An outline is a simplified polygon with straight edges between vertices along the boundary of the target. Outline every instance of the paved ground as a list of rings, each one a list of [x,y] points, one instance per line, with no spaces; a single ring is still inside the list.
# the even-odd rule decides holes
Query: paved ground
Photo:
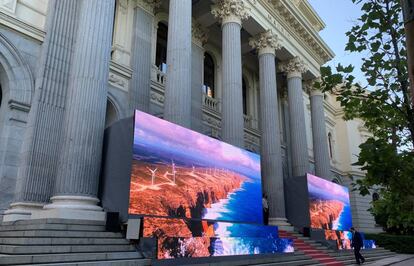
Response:
[[[364,265],[369,265],[384,266],[388,265],[399,266],[413,266],[414,264],[414,254],[398,254],[396,256],[384,259],[369,263],[365,263]]]

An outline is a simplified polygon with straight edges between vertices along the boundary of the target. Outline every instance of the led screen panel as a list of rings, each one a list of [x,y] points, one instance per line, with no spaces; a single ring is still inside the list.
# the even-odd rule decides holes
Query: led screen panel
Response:
[[[171,218],[144,217],[143,222],[143,237],[157,237],[161,238],[170,237],[243,237],[266,238],[270,239],[274,238],[278,238],[278,230],[277,226],[270,226],[242,223],[235,223],[201,220],[192,220]]]
[[[212,257],[221,256],[246,255],[276,253],[283,253],[294,252],[293,241],[290,239],[284,239],[280,238],[276,239],[256,238],[242,237],[244,238],[230,237],[223,237],[219,238],[209,237],[169,237],[165,238],[158,238],[157,258],[160,259],[179,258],[186,257]]]
[[[142,112],[136,110],[135,114],[133,150],[130,191],[129,214],[210,219],[218,220],[262,223],[260,160],[259,155],[247,151],[206,136]]]
[[[309,197],[310,228],[315,228],[333,230],[349,230],[352,226],[352,219],[348,188],[323,179],[307,173],[307,181]]]

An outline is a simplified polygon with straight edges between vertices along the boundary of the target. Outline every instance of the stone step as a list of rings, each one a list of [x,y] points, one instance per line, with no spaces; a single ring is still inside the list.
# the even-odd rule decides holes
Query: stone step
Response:
[[[382,253],[368,254],[360,253],[365,257],[370,258],[374,258],[384,256],[392,256],[396,254],[385,253]],[[346,256],[340,256],[334,257],[338,260],[346,260],[348,258],[353,258],[354,256],[354,254],[350,254]]]
[[[46,237],[57,238],[61,237],[80,238],[124,238],[121,233],[106,232],[88,231],[73,231],[51,230],[28,230],[26,231],[0,231],[0,237]]]
[[[73,266],[142,266],[151,265],[151,260],[149,259],[140,259],[138,260],[123,260],[105,261],[85,262],[62,263],[52,264],[37,264],[37,266],[62,266],[60,265],[66,266],[64,265]]]
[[[291,266],[302,265],[311,265],[315,263],[309,256],[301,254],[294,254],[296,253],[284,254],[265,254],[249,256],[232,256],[218,257],[206,258],[186,259],[188,258],[181,259],[177,259],[173,262],[167,259],[165,260],[158,260],[152,261],[152,265],[157,266],[183,265],[206,266],[227,266],[250,265],[287,265]]]
[[[35,230],[50,230],[71,231],[94,231],[101,232],[105,230],[105,226],[101,225],[86,225],[66,224],[29,224],[25,225],[4,225],[0,226],[0,232],[9,231],[14,231]]]
[[[391,257],[396,256],[394,255],[392,256],[381,256],[373,258],[369,257],[366,257],[366,261],[364,262],[375,262],[375,261]],[[340,261],[345,265],[355,265],[355,259],[353,256],[352,258],[345,261]]]
[[[54,263],[79,262],[79,261],[84,262],[90,261],[95,262],[95,261],[114,260],[138,260],[142,259],[141,253],[133,251],[135,252],[128,252],[90,253],[81,253],[49,254],[27,255],[0,255],[0,265],[16,265],[33,264]]]
[[[6,222],[0,223],[0,228],[1,226],[2,225],[20,225],[41,224],[64,224],[85,225],[105,225],[105,221],[95,221],[85,220],[67,219],[50,218],[46,219],[41,219],[25,220],[21,220]]]
[[[81,237],[75,238],[52,238],[44,237],[26,238],[18,237],[20,238],[13,237],[15,238],[0,238],[0,245],[112,245],[129,244],[129,241],[127,239],[119,238],[79,238]]]
[[[42,254],[65,253],[74,253],[89,252],[87,253],[96,252],[116,252],[135,251],[134,246],[130,245],[72,245],[50,246],[24,246],[4,245],[0,245],[0,254]]]

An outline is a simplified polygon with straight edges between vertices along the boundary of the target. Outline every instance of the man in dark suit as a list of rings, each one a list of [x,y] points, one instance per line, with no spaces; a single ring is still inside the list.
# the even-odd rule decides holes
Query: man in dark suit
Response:
[[[358,231],[356,231],[354,227],[351,227],[350,231],[352,232],[352,238],[351,247],[355,248],[354,249],[354,253],[357,265],[365,262],[365,258],[360,254],[360,250],[363,246],[363,239],[361,235]]]

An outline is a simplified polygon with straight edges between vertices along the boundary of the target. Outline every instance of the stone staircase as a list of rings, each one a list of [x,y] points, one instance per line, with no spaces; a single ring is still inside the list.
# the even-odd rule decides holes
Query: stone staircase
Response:
[[[294,232],[279,231],[279,236],[282,237],[294,238],[294,243],[295,249],[303,252],[314,260],[319,261],[313,265],[328,265],[332,266],[347,265],[355,265],[355,260],[354,255],[352,250],[343,250],[339,251],[330,249],[324,246],[320,243],[302,235],[302,234]],[[377,249],[365,249],[360,252],[365,258],[367,262],[374,262],[378,260],[394,256],[397,254],[380,247],[375,248]]]
[[[236,256],[190,259],[185,258],[172,260],[155,260],[145,259],[125,237],[120,233],[105,232],[104,224],[99,222],[76,220],[50,219],[40,219],[23,221],[7,222],[0,225],[0,265],[72,265],[86,266],[153,265],[214,265],[218,266],[237,265],[287,266],[308,265],[353,265],[354,259],[352,251],[334,251],[298,233],[279,231],[279,236],[293,238],[296,252],[288,254],[268,254],[248,256]],[[374,261],[392,256],[396,254],[381,248],[370,250],[363,250],[362,253],[368,261]]]
[[[40,219],[38,220],[31,220],[11,222],[6,222],[0,225],[0,265],[25,265],[30,264],[43,265],[144,265],[150,265],[150,259],[143,259],[141,254],[124,237],[121,233],[105,232],[105,227],[102,222],[75,220],[51,219]]]

